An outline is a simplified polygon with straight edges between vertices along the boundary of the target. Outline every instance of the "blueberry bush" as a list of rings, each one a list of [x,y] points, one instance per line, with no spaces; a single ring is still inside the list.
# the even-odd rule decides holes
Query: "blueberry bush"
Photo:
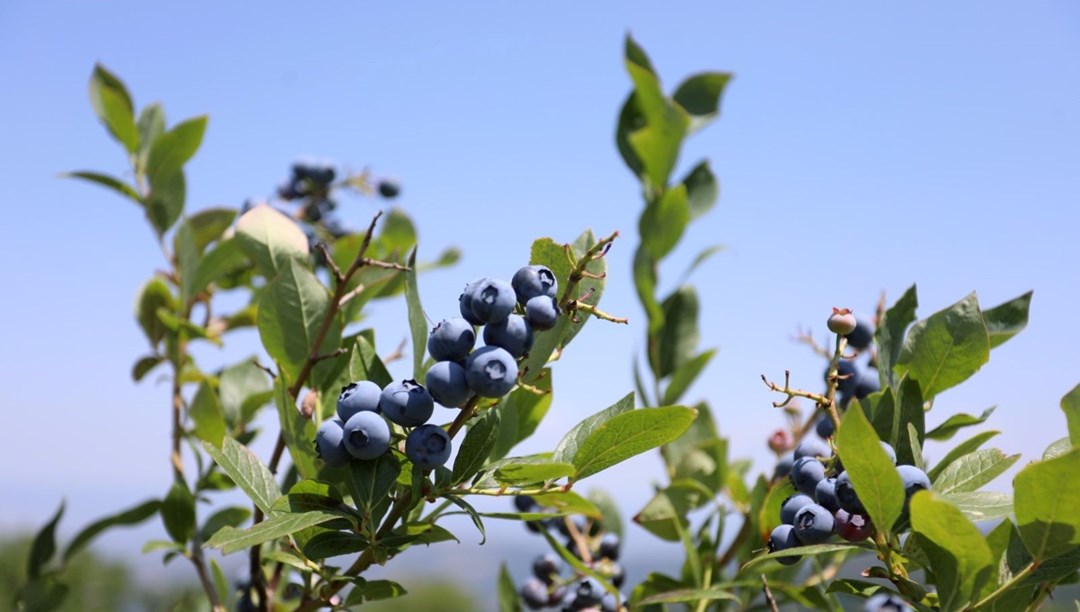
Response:
[[[159,518],[169,539],[148,542],[144,551],[191,566],[211,610],[347,609],[406,594],[407,585],[365,575],[413,546],[458,541],[443,519],[466,514],[484,539],[486,520],[519,520],[552,549],[536,557],[530,577],[514,579],[505,564],[495,580],[499,610],[543,609],[596,610],[842,609],[861,598],[865,610],[1018,610],[1039,608],[1059,584],[1077,581],[1080,547],[1080,386],[1062,399],[1068,433],[1015,475],[1013,496],[982,489],[1020,459],[984,446],[998,431],[978,432],[930,464],[921,450],[927,440],[945,441],[991,417],[933,412],[937,395],[967,379],[1027,323],[1031,293],[984,310],[975,294],[918,321],[916,287],[866,319],[843,307],[822,315],[831,334],[828,349],[805,337],[827,365],[817,390],[791,385],[806,373],[786,373],[782,385],[764,376],[763,394],[788,416],[791,425],[767,438],[778,459],[771,473],[752,475],[750,462],[729,457],[727,441],[706,402],[682,403],[717,351],[699,348],[699,299],[689,277],[719,246],[702,249],[671,293],[658,296],[661,264],[679,245],[689,224],[709,212],[719,197],[718,181],[705,160],[672,181],[684,140],[716,117],[731,75],[711,71],[686,78],[669,97],[644,50],[627,37],[624,62],[634,87],[619,112],[615,137],[618,152],[641,186],[643,200],[632,272],[643,313],[644,353],[632,363],[636,388],[572,427],[549,453],[514,455],[552,407],[557,361],[591,318],[622,325],[628,320],[601,310],[609,251],[619,232],[600,237],[587,230],[569,243],[539,237],[519,265],[464,283],[462,293],[422,307],[418,289],[422,270],[455,264],[456,249],[421,262],[415,225],[404,210],[390,205],[357,232],[336,214],[341,199],[361,195],[389,204],[403,189],[398,182],[312,160],[300,161],[267,201],[188,211],[184,165],[198,150],[208,123],[205,115],[169,125],[158,103],[137,109],[123,81],[99,65],[91,73],[92,109],[126,156],[129,180],[89,170],[67,175],[107,188],[141,209],[164,256],[163,266],[139,289],[135,315],[149,348],[132,366],[135,382],[154,374],[169,379],[169,482],[158,495],[86,526],[61,548],[55,537],[63,505],[35,536],[15,603],[19,610],[52,610],[66,598],[65,567],[103,531]],[[626,584],[623,520],[609,493],[581,490],[580,481],[656,448],[667,478],[631,520],[648,535],[682,546],[686,559],[675,572],[659,567],[636,585]],[[400,298],[411,342],[381,357],[364,311],[371,302]],[[217,345],[242,327],[257,330],[261,354],[221,366],[197,362],[190,348],[202,342]],[[238,586],[225,578],[217,554],[244,556],[249,577]],[[506,512],[479,512],[470,502],[481,496],[507,497]],[[396,359],[411,360],[412,377],[393,380],[385,364]],[[261,435],[274,440],[270,457],[259,457],[250,446]],[[264,410],[276,414],[276,428],[261,431],[254,423]],[[221,311],[224,294],[242,296],[238,309]],[[251,503],[230,506],[239,490]]]

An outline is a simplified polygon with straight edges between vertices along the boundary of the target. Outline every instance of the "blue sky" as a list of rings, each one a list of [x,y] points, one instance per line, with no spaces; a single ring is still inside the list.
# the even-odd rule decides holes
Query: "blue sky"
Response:
[[[74,168],[122,173],[125,160],[91,113],[85,87],[94,62],[99,60],[126,80],[138,105],[163,100],[170,121],[209,112],[210,129],[188,172],[189,208],[238,204],[248,197],[269,194],[299,155],[314,155],[402,180],[401,206],[417,219],[423,256],[456,244],[465,254],[459,266],[422,277],[421,294],[432,318],[452,315],[461,284],[480,275],[508,276],[527,259],[530,241],[544,235],[568,241],[585,228],[623,231],[611,254],[606,309],[631,317],[629,328],[593,322],[557,366],[555,408],[525,451],[548,450],[569,426],[632,389],[628,357],[642,346],[643,331],[629,271],[640,198],[613,145],[614,118],[630,84],[621,63],[622,39],[628,31],[647,49],[669,89],[696,70],[734,71],[720,120],[688,142],[681,168],[708,156],[723,185],[719,205],[692,228],[662,275],[668,289],[700,247],[719,242],[729,247],[694,275],[703,303],[702,344],[721,351],[688,397],[709,400],[735,452],[769,468],[765,436],[782,422],[758,376],[792,370],[794,383],[817,386],[822,364],[789,338],[801,324],[822,332],[830,306],[848,306],[869,315],[881,290],[892,299],[917,282],[923,317],[975,290],[986,307],[1035,289],[1031,325],[964,386],[941,395],[927,422],[999,405],[989,425],[1004,430],[996,445],[1032,460],[1065,430],[1057,400],[1080,380],[1077,277],[1080,176],[1080,7],[1067,1],[874,4],[597,2],[589,3],[262,3],[4,3],[0,8],[1,167],[6,211],[0,258],[7,288],[0,299],[3,431],[0,438],[3,489],[0,528],[38,525],[63,495],[69,503],[68,528],[165,490],[168,480],[167,387],[153,382],[132,385],[128,368],[146,347],[130,313],[136,289],[162,261],[138,211],[102,189],[56,178]],[[648,478],[660,478],[659,460],[648,454],[625,464],[605,480],[632,513],[649,498]],[[372,312],[382,351],[392,350],[408,329],[400,303],[383,303]],[[205,350],[198,355],[208,368],[257,351],[257,337],[240,334],[227,351]],[[103,543],[128,553],[159,531],[157,524]],[[345,221],[360,227],[379,203],[352,198],[343,209]],[[643,532],[632,532],[630,542],[648,546]]]

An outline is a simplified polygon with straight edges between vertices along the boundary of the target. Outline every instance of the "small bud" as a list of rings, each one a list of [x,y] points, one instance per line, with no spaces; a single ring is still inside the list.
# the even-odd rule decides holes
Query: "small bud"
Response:
[[[828,329],[834,333],[844,336],[855,330],[857,323],[855,318],[850,309],[844,308],[840,309],[833,307],[833,313],[829,318],[827,322]]]
[[[301,412],[304,418],[310,420],[316,408],[318,400],[318,395],[316,391],[312,390],[306,394],[301,403]]]
[[[778,429],[768,438],[768,445],[770,449],[777,453],[782,453],[792,449],[793,443],[793,439],[791,433],[785,429]]]

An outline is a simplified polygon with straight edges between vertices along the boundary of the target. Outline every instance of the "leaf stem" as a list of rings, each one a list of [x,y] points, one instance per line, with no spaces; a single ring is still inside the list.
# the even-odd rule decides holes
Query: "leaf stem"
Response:
[[[1013,575],[1011,578],[985,597],[965,610],[972,612],[983,608],[994,602],[1002,596],[1008,591],[1017,586],[1037,569],[1039,565],[1037,561],[1032,561],[1019,572]]]

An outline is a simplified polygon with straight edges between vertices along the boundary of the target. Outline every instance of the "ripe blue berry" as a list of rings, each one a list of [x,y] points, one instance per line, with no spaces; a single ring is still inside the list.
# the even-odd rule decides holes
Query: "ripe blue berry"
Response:
[[[882,440],[880,443],[887,456],[890,458],[891,462],[895,465],[896,461],[896,455],[895,451],[892,446]]]
[[[867,321],[858,321],[854,330],[846,335],[849,345],[856,349],[861,351],[869,348],[873,340],[874,329]]]
[[[518,495],[514,497],[515,508],[522,513],[540,512],[540,507],[530,495]]]
[[[386,452],[390,445],[390,429],[385,419],[378,414],[368,411],[362,411],[353,415],[343,426],[343,438],[345,447],[352,456],[364,460],[377,458]]]
[[[575,590],[576,596],[576,604],[582,607],[596,606],[600,604],[605,592],[603,585],[597,579],[587,576],[577,581]]]
[[[774,471],[773,479],[776,480],[789,476],[794,462],[794,456],[792,452],[789,452],[779,457],[777,464]]]
[[[852,484],[848,474],[845,470],[836,479],[835,489],[841,508],[852,514],[866,514],[866,510],[857,495]]]
[[[428,391],[436,402],[448,408],[458,408],[464,406],[472,394],[467,382],[466,374],[464,368],[454,361],[441,361],[434,364],[426,373],[425,382]]]
[[[814,496],[818,504],[835,513],[840,509],[840,503],[835,491],[836,478],[825,478],[819,482],[815,490]]]
[[[918,491],[923,490],[927,490],[931,488],[931,483],[926,473],[914,466],[910,465],[898,465],[897,470],[901,477],[904,486],[906,498],[905,503],[905,509],[912,496]]]
[[[601,612],[618,612],[619,608],[615,595],[608,593],[604,595],[601,601]]]
[[[614,533],[609,532],[605,534],[601,540],[599,547],[599,557],[606,558],[612,560],[617,560],[620,553],[620,538]]]
[[[370,381],[358,381],[343,387],[337,401],[336,411],[339,419],[344,422],[360,411],[378,412],[381,390],[378,385]]]
[[[830,331],[839,335],[845,335],[849,334],[856,329],[857,322],[855,317],[848,308],[843,309],[833,308],[833,312],[827,320],[827,327]]]
[[[880,592],[867,599],[863,609],[866,612],[911,612],[912,608],[905,602],[896,595],[891,593]]]
[[[828,444],[822,440],[811,438],[804,438],[794,450],[794,456],[795,460],[805,457],[818,458],[827,458],[832,455],[832,451]]]
[[[819,417],[815,426],[815,430],[818,436],[824,439],[831,437],[835,432],[835,426],[831,418],[826,414],[824,414]]]
[[[380,196],[387,199],[391,199],[395,198],[399,195],[401,190],[400,186],[396,181],[389,179],[384,179],[378,182],[377,187]]]
[[[548,589],[545,583],[539,579],[531,576],[523,585],[521,591],[521,596],[527,607],[531,609],[540,609],[546,607],[548,603],[549,597]]]
[[[399,383],[391,383],[382,391],[380,399],[380,409],[385,416],[398,425],[413,427],[425,424],[432,414],[434,409],[434,399],[425,387],[413,380],[406,380]]]
[[[428,338],[427,347],[429,353],[435,361],[457,361],[467,358],[475,343],[476,337],[471,323],[462,317],[455,317],[441,322],[434,328]]]
[[[473,325],[483,325],[485,322],[477,317],[474,313],[472,308],[473,294],[476,288],[482,283],[488,280],[485,276],[468,283],[459,297],[459,311],[463,318]]]
[[[863,541],[873,534],[873,525],[868,516],[857,514],[852,514],[840,508],[834,515],[834,531],[842,538],[848,541],[855,542]]]
[[[546,584],[552,584],[562,570],[563,563],[558,556],[549,552],[539,556],[534,560],[533,567],[534,575],[540,580]]]
[[[485,344],[489,346],[496,346],[504,349],[516,359],[522,357],[533,345],[533,333],[531,327],[524,317],[512,313],[506,319],[488,324],[484,327],[483,336]]]
[[[621,587],[625,581],[625,570],[621,564],[613,563],[612,566],[612,573],[610,579],[613,585],[617,588],[621,588]]]
[[[544,265],[531,265],[520,268],[512,277],[511,284],[518,302],[524,306],[527,302],[535,297],[544,295],[555,299],[557,292],[557,281],[552,271]]]
[[[782,502],[780,513],[780,519],[782,524],[791,525],[793,524],[795,516],[800,509],[815,502],[810,496],[803,494],[796,494],[789,497]]]
[[[815,458],[809,457],[803,457],[796,460],[793,465],[791,472],[791,480],[797,490],[807,495],[814,495],[818,483],[825,478],[825,469],[823,464]]]
[[[846,359],[839,359],[837,367],[837,374],[839,378],[837,382],[837,392],[842,395],[851,397],[855,391],[857,370],[853,361]],[[828,382],[828,367],[824,375],[826,383]]]
[[[329,465],[334,466],[340,466],[345,464],[350,460],[350,455],[344,445],[343,438],[343,423],[335,418],[321,423],[316,433],[315,444],[317,455]]]
[[[473,392],[483,397],[496,398],[506,395],[516,384],[518,369],[515,360],[505,349],[491,346],[485,346],[473,352],[468,358],[465,370],[468,383]]]
[[[485,279],[472,289],[471,307],[476,319],[486,324],[500,321],[507,318],[513,310],[515,305],[515,294],[510,284],[498,279]]]
[[[797,547],[801,544],[796,535],[793,526],[785,524],[777,527],[771,532],[768,544],[768,549],[770,553]],[[787,556],[777,557],[776,560],[783,565],[791,565],[797,563],[802,556],[796,555]]]
[[[531,299],[525,304],[525,315],[526,319],[533,328],[537,330],[548,330],[554,328],[557,322],[559,314],[558,304],[556,299],[542,294]]]
[[[829,539],[833,532],[834,522],[834,515],[823,507],[817,504],[808,504],[799,510],[796,514],[793,525],[796,536],[802,543],[809,545],[823,543]]]
[[[432,470],[446,463],[451,453],[451,441],[446,431],[437,425],[427,424],[416,428],[406,437],[405,450],[406,455],[415,466],[423,470]]]

